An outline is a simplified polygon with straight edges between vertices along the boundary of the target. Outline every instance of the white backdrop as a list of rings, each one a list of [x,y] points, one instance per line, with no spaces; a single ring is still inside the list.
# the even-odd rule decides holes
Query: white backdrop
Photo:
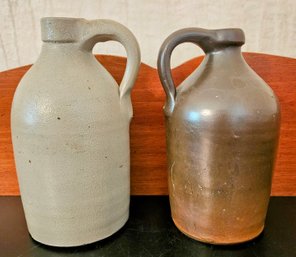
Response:
[[[296,58],[296,0],[174,0],[79,0],[0,0],[0,70],[4,70],[27,64],[33,63],[38,56],[41,46],[39,18],[47,16],[83,17],[89,19],[105,18],[115,20],[125,25],[134,33],[138,40],[141,48],[143,62],[155,67],[159,48],[164,39],[175,30],[186,27],[220,28],[231,27],[241,27],[246,33],[246,43],[242,50],[252,52],[260,52]],[[195,46],[187,44],[178,47],[174,53],[172,61],[174,66],[201,54],[200,50]],[[104,53],[125,56],[125,51],[118,43],[110,42],[111,43],[98,44],[95,48],[94,53]]]

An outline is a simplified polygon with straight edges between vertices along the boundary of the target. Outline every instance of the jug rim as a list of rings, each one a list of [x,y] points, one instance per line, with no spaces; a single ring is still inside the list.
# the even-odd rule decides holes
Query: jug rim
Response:
[[[223,29],[219,29],[213,30],[216,32],[217,42],[222,42],[226,44],[232,44],[240,46],[244,44],[245,42],[245,35],[243,30],[239,28],[221,28]]]
[[[55,20],[64,21],[62,20],[67,21],[83,20],[86,20],[83,18],[76,17],[72,17],[56,16],[47,16],[40,18],[41,23],[42,21]]]
[[[61,43],[72,43],[80,41],[81,37],[81,26],[85,19],[83,18],[60,17],[59,17],[44,17],[40,19],[41,29],[41,37],[42,41],[46,42]]]

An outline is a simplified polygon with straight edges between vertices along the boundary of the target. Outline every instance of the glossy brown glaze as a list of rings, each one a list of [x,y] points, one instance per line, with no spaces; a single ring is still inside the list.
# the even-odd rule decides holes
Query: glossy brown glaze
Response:
[[[160,51],[158,66],[160,77],[167,96],[166,104],[164,110],[166,118],[167,144],[169,167],[169,191],[172,217],[177,227],[187,235],[201,241],[217,244],[232,244],[247,241],[257,236],[263,229],[271,188],[272,174],[278,141],[280,118],[280,113],[278,101],[272,90],[247,64],[242,57],[240,47],[244,41],[244,36],[241,30],[233,29],[209,31],[192,28],[181,30],[171,35],[164,43]],[[207,53],[200,67],[189,76],[176,90],[171,75],[169,62],[171,53],[176,46],[184,42],[191,42],[199,45]]]

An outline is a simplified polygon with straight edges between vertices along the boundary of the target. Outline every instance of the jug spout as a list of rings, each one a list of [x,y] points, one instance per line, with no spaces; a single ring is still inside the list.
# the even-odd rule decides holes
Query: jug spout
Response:
[[[242,30],[238,28],[231,28],[229,29],[223,29],[213,30],[213,32],[215,35],[215,39],[213,43],[214,44],[214,48],[220,48],[224,46],[226,47],[231,46],[242,46],[245,42],[245,38],[243,30]]]
[[[85,20],[81,18],[77,18],[55,17],[46,17],[41,19],[41,33],[42,41],[46,42],[63,43],[72,43],[79,42],[81,38],[81,29]]]

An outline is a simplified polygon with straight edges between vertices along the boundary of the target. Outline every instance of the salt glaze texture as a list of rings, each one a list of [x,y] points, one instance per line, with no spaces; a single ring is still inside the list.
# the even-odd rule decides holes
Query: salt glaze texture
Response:
[[[18,178],[24,210],[29,231],[34,239],[45,244],[55,246],[76,246],[90,243],[108,237],[124,225],[129,215],[130,175],[129,125],[133,114],[130,96],[140,65],[140,53],[138,44],[132,33],[121,24],[108,20],[88,20],[72,18],[58,18],[50,17],[41,19],[42,38],[43,42],[41,54],[37,61],[22,79],[14,95],[11,117],[12,138]],[[92,54],[92,49],[96,43],[114,40],[123,44],[127,53],[127,66],[120,87],[113,78]]]
[[[241,47],[244,43],[244,32],[239,29],[208,30],[196,28],[189,28],[175,32],[167,38],[160,49],[158,63],[159,75],[166,94],[166,103],[164,109],[166,120],[167,147],[169,166],[169,193],[172,217],[177,227],[185,234],[197,240],[215,244],[232,244],[251,240],[262,232],[267,211],[271,188],[272,176],[279,134],[280,120],[280,110],[278,101],[272,90],[247,64],[241,55]],[[171,75],[170,64],[171,53],[175,47],[184,42],[191,42],[201,47],[206,54],[202,64],[176,89]]]

